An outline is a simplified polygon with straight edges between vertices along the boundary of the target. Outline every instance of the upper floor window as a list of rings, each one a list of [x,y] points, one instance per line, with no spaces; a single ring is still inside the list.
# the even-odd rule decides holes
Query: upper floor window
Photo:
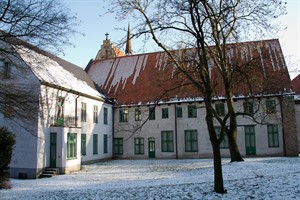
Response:
[[[104,108],[103,119],[103,123],[106,124],[108,124],[108,110],[105,106]]]
[[[0,60],[0,68],[3,73],[2,75],[3,79],[7,79],[10,78],[11,74],[11,68],[9,63],[4,61],[5,60]]]
[[[64,124],[64,106],[65,98],[60,96],[57,99],[57,109],[56,124],[59,126],[63,126]]]
[[[155,107],[150,107],[149,110],[149,120],[155,120]]]
[[[189,105],[188,108],[188,118],[197,118],[197,110],[196,105]]]
[[[168,112],[168,108],[162,108],[162,118],[168,118],[169,117]]]
[[[95,105],[93,107],[93,121],[94,123],[98,123],[98,107],[99,106]]]
[[[275,100],[266,100],[266,111],[269,115],[270,114],[276,113],[276,104]]]
[[[81,120],[82,122],[86,122],[87,108],[87,107],[86,103],[82,102],[81,103]]]
[[[121,109],[123,110],[119,110],[119,122],[128,122],[128,113],[129,113],[128,109]]]
[[[140,121],[142,117],[141,116],[141,108],[135,108],[135,121]]]
[[[254,102],[246,101],[242,103],[244,104],[243,105],[244,113],[249,115],[253,115],[254,114],[253,103]]]
[[[215,106],[216,111],[219,116],[225,116],[225,108],[224,103],[216,103]]]
[[[176,117],[178,118],[182,118],[182,107],[176,107]]]

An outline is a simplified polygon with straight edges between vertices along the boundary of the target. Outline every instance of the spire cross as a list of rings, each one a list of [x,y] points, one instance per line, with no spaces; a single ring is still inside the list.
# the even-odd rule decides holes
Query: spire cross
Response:
[[[105,36],[106,36],[106,40],[108,40],[108,35],[110,34],[106,33]]]

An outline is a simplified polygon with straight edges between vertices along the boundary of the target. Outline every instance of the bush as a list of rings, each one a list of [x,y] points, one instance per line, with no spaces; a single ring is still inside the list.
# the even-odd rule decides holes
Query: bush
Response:
[[[0,129],[0,189],[5,188],[10,188],[8,181],[7,174],[5,170],[7,169],[9,164],[11,161],[13,150],[15,143],[15,135],[8,131],[6,128],[2,127]]]

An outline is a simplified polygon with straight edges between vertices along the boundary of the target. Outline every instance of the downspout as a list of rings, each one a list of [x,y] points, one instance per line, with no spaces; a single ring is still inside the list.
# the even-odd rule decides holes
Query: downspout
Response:
[[[283,116],[284,118],[283,114],[284,116],[282,105],[282,95],[279,99],[280,105],[281,115],[282,129],[283,144],[284,156],[286,156],[286,147],[285,138],[284,125]]]
[[[75,99],[75,127],[79,126],[78,125],[78,121],[77,123],[78,119],[77,120],[78,117],[77,109],[78,101],[77,103],[79,96],[79,94]]]
[[[176,159],[178,159],[178,139],[177,132],[178,134],[177,125],[177,108],[175,103],[174,106],[175,112],[173,113],[175,113],[174,117],[175,129],[175,134],[174,132],[175,136],[175,147]]]
[[[111,110],[111,114],[112,112],[111,117],[112,133],[112,140],[111,147],[112,157],[110,158],[114,159],[115,158],[114,154],[115,156],[114,149],[114,141],[115,129],[114,116],[115,106],[116,102],[115,104],[115,99],[106,99],[106,102],[111,105],[112,105]],[[108,115],[109,117],[109,112]]]

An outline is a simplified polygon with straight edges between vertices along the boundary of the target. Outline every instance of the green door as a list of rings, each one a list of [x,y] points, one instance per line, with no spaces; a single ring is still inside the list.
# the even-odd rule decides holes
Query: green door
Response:
[[[148,152],[149,158],[155,158],[155,138],[153,137],[149,138],[148,139],[148,149],[149,151]]]
[[[57,145],[57,133],[50,133],[50,167],[52,168],[56,168],[56,155],[57,147],[56,149]]]
[[[248,125],[250,126],[245,126],[245,139],[246,151],[246,155],[256,155],[256,150],[255,133],[255,127],[252,125]]]

